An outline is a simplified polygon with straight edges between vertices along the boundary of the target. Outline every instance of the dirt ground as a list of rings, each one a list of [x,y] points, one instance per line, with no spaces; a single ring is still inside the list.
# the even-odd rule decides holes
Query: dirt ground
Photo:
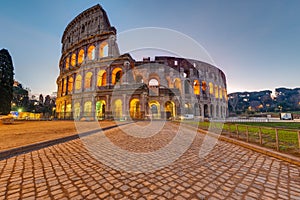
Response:
[[[76,127],[77,123],[76,125],[74,121],[16,121],[12,124],[7,124],[5,125],[0,122],[0,151],[12,148],[49,140],[59,138],[76,134],[78,134]],[[90,122],[79,122],[82,130],[89,130],[94,129],[90,127]],[[113,121],[104,121],[100,123],[100,127],[105,128],[103,127],[111,126],[117,124]]]

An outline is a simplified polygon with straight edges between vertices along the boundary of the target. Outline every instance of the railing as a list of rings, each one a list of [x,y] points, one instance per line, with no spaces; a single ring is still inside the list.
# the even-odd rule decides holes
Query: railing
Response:
[[[245,141],[250,143],[254,143],[268,148],[274,149],[274,150],[291,154],[298,156],[300,156],[300,130],[294,129],[275,128],[267,127],[256,126],[237,124],[232,124],[228,123],[223,126],[222,135],[223,135]]]

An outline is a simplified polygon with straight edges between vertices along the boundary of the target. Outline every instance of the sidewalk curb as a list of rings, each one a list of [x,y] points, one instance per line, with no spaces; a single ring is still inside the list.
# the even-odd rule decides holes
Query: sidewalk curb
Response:
[[[86,136],[94,134],[102,130],[103,131],[115,128],[121,126],[129,124],[133,122],[127,122],[129,123],[119,124],[115,125],[89,131],[83,133],[77,134],[72,135],[56,139],[45,141],[32,144],[23,146],[0,151],[0,161],[12,157],[22,154],[41,149],[47,147],[55,145],[61,143],[63,143],[80,138],[81,137],[86,137]]]

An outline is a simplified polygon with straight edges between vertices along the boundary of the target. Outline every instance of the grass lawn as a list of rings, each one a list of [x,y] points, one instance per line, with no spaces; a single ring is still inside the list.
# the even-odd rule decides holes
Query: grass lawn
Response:
[[[260,138],[259,134],[261,131],[262,139],[262,145],[276,150],[276,135],[275,128],[278,128],[278,135],[280,150],[281,151],[289,153],[300,156],[299,149],[298,136],[298,132],[300,129],[300,123],[294,122],[268,122],[264,123],[258,122],[250,122],[244,123],[224,123],[223,128],[222,135],[225,135],[241,139],[242,140],[246,140],[247,136],[247,129],[248,133],[249,142],[260,144]],[[208,130],[209,127],[222,125],[221,123],[215,122],[211,124],[208,122],[201,122],[185,121],[185,123],[196,125],[198,124],[198,127],[202,129]],[[237,132],[237,127],[238,125],[238,135]]]

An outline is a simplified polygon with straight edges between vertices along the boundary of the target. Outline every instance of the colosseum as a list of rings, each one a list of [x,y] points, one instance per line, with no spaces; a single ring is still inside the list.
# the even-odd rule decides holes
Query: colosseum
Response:
[[[210,64],[196,60],[184,58],[167,56],[157,56],[153,59],[146,57],[140,61],[136,61],[129,53],[120,54],[116,40],[116,29],[111,25],[104,9],[98,4],[81,13],[67,25],[62,37],[62,53],[59,65],[60,73],[57,82],[58,87],[56,107],[56,114],[58,119],[94,119],[98,120],[107,119],[172,119],[184,116],[190,116],[201,119],[208,118],[225,118],[227,111],[227,102],[226,79],[225,74],[218,68]]]

